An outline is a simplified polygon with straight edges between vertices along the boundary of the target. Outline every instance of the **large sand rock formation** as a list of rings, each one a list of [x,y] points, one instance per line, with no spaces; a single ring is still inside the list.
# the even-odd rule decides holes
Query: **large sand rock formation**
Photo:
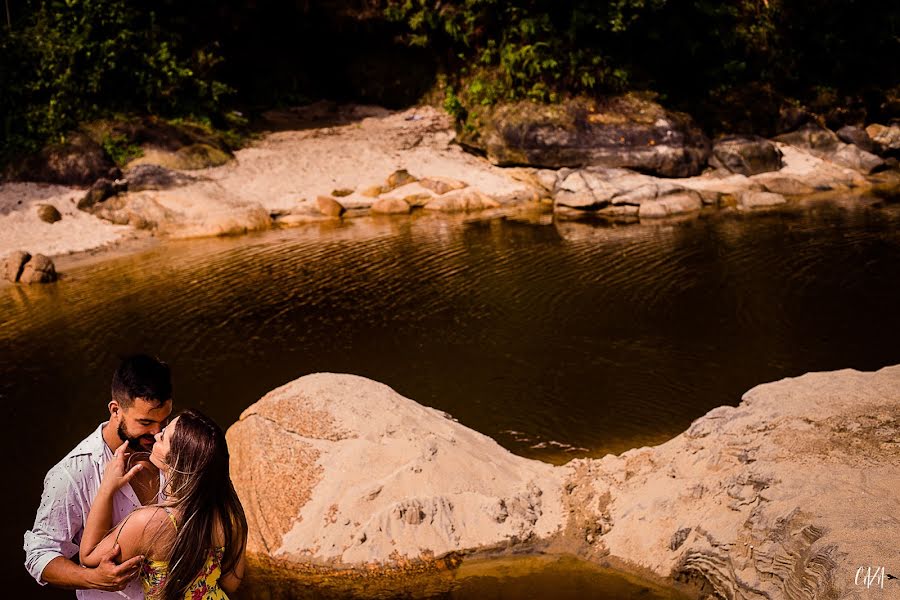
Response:
[[[713,596],[731,599],[887,598],[900,596],[898,582],[885,576],[898,569],[900,477],[900,365],[869,373],[845,371],[811,374],[755,387],[737,407],[721,406],[694,422],[688,431],[657,447],[637,449],[598,460],[578,459],[560,468],[512,455],[489,438],[465,428],[437,410],[418,405],[381,384],[351,375],[318,374],[304,377],[275,390],[247,410],[227,433],[233,456],[232,475],[251,523],[250,552],[287,566],[329,568],[402,566],[416,560],[428,561],[450,553],[526,546],[620,565],[665,578],[692,579]],[[865,579],[883,566],[884,579]]]

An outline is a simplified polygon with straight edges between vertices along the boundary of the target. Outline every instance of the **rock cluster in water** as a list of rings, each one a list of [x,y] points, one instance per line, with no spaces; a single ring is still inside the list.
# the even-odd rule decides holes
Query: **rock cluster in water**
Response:
[[[805,599],[865,596],[867,588],[858,586],[857,568],[890,563],[900,528],[893,516],[900,496],[900,365],[869,374],[850,370],[806,375],[759,386],[746,393],[740,405],[716,408],[668,443],[599,459],[579,459],[558,467],[514,456],[487,437],[456,423],[448,415],[406,399],[382,384],[356,376],[329,374],[308,375],[273,391],[245,411],[227,433],[232,455],[232,476],[251,525],[249,549],[253,557],[276,560],[281,568],[343,570],[402,569],[468,553],[534,551],[573,553],[595,562],[618,564],[669,579],[690,580],[719,597],[746,599],[779,598]]]
[[[36,254],[32,256],[29,252],[20,250],[9,254],[4,261],[4,276],[8,282],[29,284],[36,283],[50,283],[56,281],[58,277],[53,260],[42,254]]]

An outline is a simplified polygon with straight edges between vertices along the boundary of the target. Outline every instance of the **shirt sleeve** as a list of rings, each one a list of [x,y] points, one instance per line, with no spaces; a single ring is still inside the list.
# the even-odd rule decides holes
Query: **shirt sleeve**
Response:
[[[24,534],[25,567],[41,586],[47,583],[41,579],[42,573],[47,564],[55,558],[62,556],[69,559],[77,554],[80,548],[75,539],[80,538],[85,518],[80,488],[69,469],[80,467],[63,462],[51,469],[45,477],[43,492],[33,528]]]

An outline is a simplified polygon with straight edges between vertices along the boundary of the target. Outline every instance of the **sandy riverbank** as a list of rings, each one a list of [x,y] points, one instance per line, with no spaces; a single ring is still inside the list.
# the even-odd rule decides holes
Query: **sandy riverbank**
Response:
[[[376,212],[375,202],[390,200],[404,212],[425,208],[436,212],[499,207],[501,212],[523,208],[545,210],[561,218],[602,217],[636,221],[651,217],[691,214],[714,207],[742,210],[829,189],[836,193],[869,189],[880,181],[900,181],[896,171],[870,176],[829,161],[807,149],[777,143],[783,158],[782,169],[748,177],[712,169],[697,177],[681,179],[658,178],[621,169],[549,170],[498,167],[455,144],[452,123],[446,112],[429,106],[397,112],[366,106],[315,105],[267,114],[271,131],[235,154],[235,160],[218,167],[182,172],[191,178],[187,185],[161,190],[145,190],[116,196],[96,206],[92,214],[76,208],[86,189],[31,183],[0,184],[0,257],[17,250],[56,256],[114,247],[129,240],[151,237],[184,238],[235,234],[273,227],[301,225],[335,218],[324,214],[316,199],[324,195],[338,201],[346,211],[343,218],[366,217]],[[400,187],[384,185],[390,174],[403,168],[417,178],[442,178],[466,186],[463,196],[447,202],[455,192],[440,194],[415,183]],[[37,213],[40,204],[50,204],[60,211],[62,219],[54,223],[42,222]]]

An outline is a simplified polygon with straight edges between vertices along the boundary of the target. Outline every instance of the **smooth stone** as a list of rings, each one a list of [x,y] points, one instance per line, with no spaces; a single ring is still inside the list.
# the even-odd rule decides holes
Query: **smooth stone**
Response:
[[[322,195],[316,197],[316,205],[318,209],[323,215],[331,217],[341,217],[345,212],[345,207],[335,199],[329,196],[320,196]]]
[[[395,198],[380,198],[371,205],[370,212],[378,214],[408,214],[411,210],[410,205],[401,199]]]
[[[40,219],[45,222],[51,224],[61,220],[62,216],[58,209],[54,206],[50,204],[38,204],[37,209],[37,214]]]
[[[127,182],[127,191],[134,192],[146,190],[163,190],[185,185],[197,179],[193,177],[155,164],[139,164],[127,170],[124,176]]]

